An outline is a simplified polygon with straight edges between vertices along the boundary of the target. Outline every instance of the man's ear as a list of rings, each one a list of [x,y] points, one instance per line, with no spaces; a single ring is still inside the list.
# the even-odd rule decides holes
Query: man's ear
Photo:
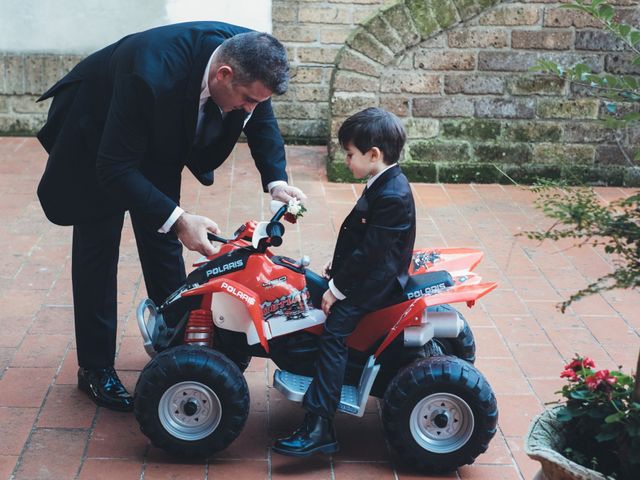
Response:
[[[220,66],[219,66],[216,71],[216,79],[219,81],[230,82],[233,78],[234,73],[231,66],[224,64]]]

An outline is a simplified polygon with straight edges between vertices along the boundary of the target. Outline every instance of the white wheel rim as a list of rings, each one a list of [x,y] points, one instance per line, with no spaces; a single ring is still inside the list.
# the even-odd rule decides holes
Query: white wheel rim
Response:
[[[222,414],[222,407],[218,397],[211,388],[201,383],[193,381],[186,381],[175,384],[165,391],[160,400],[158,407],[159,420],[167,432],[177,439],[188,441],[198,441],[213,433],[219,425]]]
[[[423,398],[414,407],[410,416],[410,431],[415,441],[424,449],[434,453],[443,454],[454,452],[466,444],[473,433],[474,427],[474,415],[466,401],[455,395],[448,393],[436,393]]]

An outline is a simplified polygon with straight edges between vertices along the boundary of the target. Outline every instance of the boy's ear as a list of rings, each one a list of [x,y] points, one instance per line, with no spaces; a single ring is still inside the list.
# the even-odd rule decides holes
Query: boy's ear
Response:
[[[371,154],[371,161],[374,162],[380,161],[382,158],[382,154],[381,150],[377,147],[373,147],[369,150]]]

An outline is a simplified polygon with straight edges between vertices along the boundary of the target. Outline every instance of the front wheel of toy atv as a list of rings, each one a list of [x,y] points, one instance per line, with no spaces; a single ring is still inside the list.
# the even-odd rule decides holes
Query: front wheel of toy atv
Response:
[[[134,400],[136,418],[143,433],[157,446],[171,453],[183,456],[208,456],[227,447],[240,433],[247,419],[249,408],[249,395],[247,383],[236,365],[222,354],[209,348],[184,345],[166,350],[152,359],[141,373],[136,386]]]
[[[387,387],[383,403],[383,423],[389,442],[403,463],[426,472],[445,472],[473,462],[477,456],[485,451],[496,430],[498,412],[495,396],[489,384],[480,372],[467,362],[455,357],[442,356],[418,360],[401,370]]]

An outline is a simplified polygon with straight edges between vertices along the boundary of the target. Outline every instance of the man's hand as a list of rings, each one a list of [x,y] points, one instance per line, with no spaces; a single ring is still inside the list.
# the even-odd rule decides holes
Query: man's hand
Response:
[[[322,268],[322,276],[326,279],[330,279],[330,272],[332,264],[332,262],[330,259]]]
[[[321,307],[324,313],[328,316],[330,312],[330,310],[332,306],[337,300],[337,299],[331,291],[330,289],[327,289],[323,295],[321,305]]]
[[[198,252],[204,256],[214,255],[219,249],[214,247],[207,237],[207,233],[222,234],[217,224],[209,218],[191,214],[184,212],[176,221],[173,226],[175,232],[179,239],[187,249]]]
[[[272,188],[270,192],[272,199],[287,203],[293,198],[297,199],[303,204],[307,198],[307,196],[299,188],[288,185],[281,184],[283,185],[278,185]]]

